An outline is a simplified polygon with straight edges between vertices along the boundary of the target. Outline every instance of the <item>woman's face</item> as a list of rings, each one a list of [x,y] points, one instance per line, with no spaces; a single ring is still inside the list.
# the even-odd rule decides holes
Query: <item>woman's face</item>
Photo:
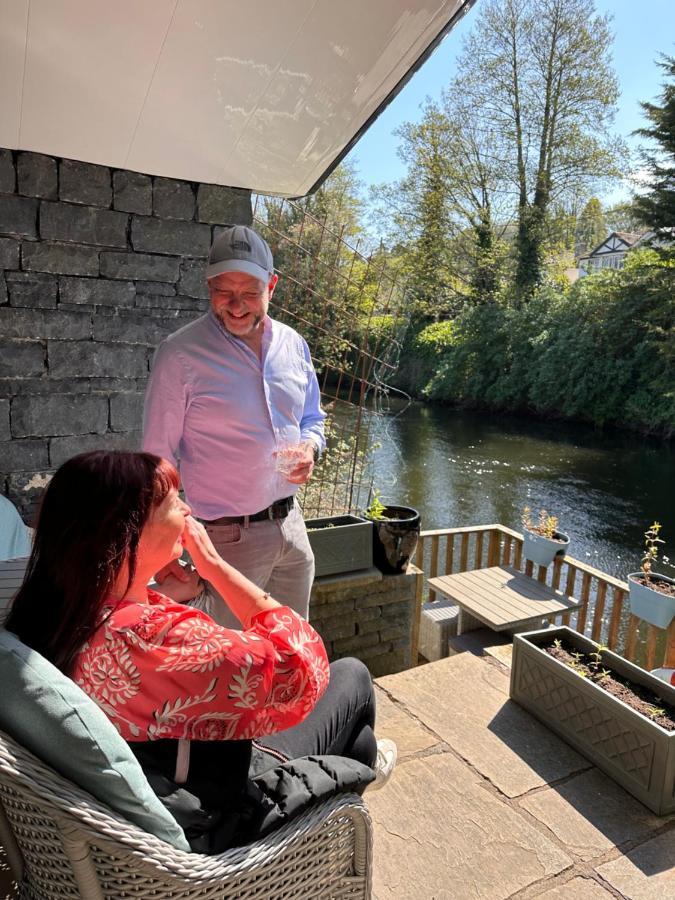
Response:
[[[161,503],[154,510],[141,533],[138,554],[139,559],[148,564],[152,561],[157,570],[172,560],[178,558],[182,555],[183,549],[181,538],[185,525],[185,518],[192,513],[189,506],[181,500],[176,489],[172,488]]]

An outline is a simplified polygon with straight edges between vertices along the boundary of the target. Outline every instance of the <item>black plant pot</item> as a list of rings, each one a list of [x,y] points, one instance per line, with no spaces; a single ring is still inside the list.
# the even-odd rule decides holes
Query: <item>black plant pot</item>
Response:
[[[412,508],[400,506],[386,506],[383,512],[384,519],[373,520],[373,563],[384,574],[398,574],[403,572],[415,551],[420,531],[420,515],[418,511]]]

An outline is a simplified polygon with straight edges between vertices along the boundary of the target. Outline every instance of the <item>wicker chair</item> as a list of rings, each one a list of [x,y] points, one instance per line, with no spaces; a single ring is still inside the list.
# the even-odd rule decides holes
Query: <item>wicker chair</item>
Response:
[[[318,898],[370,898],[372,854],[372,830],[366,806],[358,795],[342,795],[312,809],[259,842],[212,857],[182,852],[131,824],[55,772],[5,734],[0,731],[0,843],[4,844],[11,869],[20,885],[21,900],[51,900],[55,898],[78,898],[86,900],[122,900],[126,898],[181,898],[237,898],[241,900],[314,900]]]

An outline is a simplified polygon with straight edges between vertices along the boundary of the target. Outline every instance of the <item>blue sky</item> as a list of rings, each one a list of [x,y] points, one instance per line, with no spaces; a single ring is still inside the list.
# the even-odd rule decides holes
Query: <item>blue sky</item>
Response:
[[[656,64],[659,52],[675,55],[675,0],[595,0],[597,12],[613,14],[612,26],[615,33],[614,52],[614,67],[618,75],[621,91],[615,129],[634,148],[638,141],[630,136],[630,132],[644,124],[639,105],[640,100],[655,99],[660,92],[663,72]],[[387,181],[393,181],[402,176],[403,168],[396,154],[397,140],[392,131],[401,123],[419,119],[421,106],[426,96],[438,98],[443,87],[455,74],[456,60],[463,38],[473,26],[480,8],[481,0],[476,4],[442,43],[375,123],[347,157],[356,163],[359,176],[367,186]],[[629,197],[630,186],[618,187],[602,198],[606,202],[614,202]]]

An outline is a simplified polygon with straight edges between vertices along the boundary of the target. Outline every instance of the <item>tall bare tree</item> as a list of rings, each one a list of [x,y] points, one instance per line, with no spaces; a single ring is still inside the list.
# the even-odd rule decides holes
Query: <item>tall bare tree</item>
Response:
[[[518,212],[516,291],[519,298],[525,300],[542,277],[546,232],[546,217],[551,203],[590,189],[599,180],[616,174],[616,159],[622,145],[610,134],[618,92],[617,80],[611,68],[610,53],[612,38],[608,17],[596,15],[592,1],[584,0],[487,0],[481,6],[481,15],[464,46],[458,65],[463,72],[466,100],[472,103],[475,116],[491,122],[496,139],[492,151],[509,171]]]

